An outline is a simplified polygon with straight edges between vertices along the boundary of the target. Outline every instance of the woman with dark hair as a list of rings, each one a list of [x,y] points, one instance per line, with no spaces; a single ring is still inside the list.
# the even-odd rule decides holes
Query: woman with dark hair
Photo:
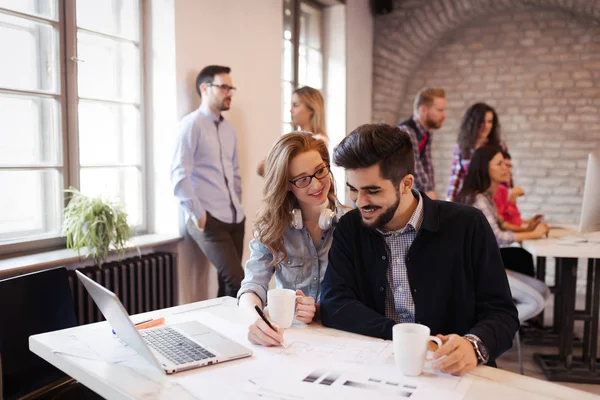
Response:
[[[471,158],[469,170],[465,178],[462,189],[456,196],[455,201],[473,206],[481,210],[486,217],[493,231],[500,246],[507,246],[520,241],[540,238],[547,234],[549,229],[547,225],[541,222],[541,217],[537,216],[532,219],[527,226],[522,227],[508,223],[499,216],[493,198],[499,186],[507,181],[509,177],[509,171],[506,165],[500,148],[491,146],[483,146],[476,150]],[[533,265],[533,260],[530,254],[521,248],[500,248],[506,268],[514,270],[530,276],[534,276]]]
[[[457,139],[457,143],[453,152],[453,161],[450,179],[446,197],[446,200],[453,201],[455,197],[462,187],[464,179],[468,171],[473,152],[484,145],[488,145],[501,148],[503,150],[507,149],[501,139],[500,132],[500,124],[496,111],[490,106],[484,103],[475,103],[468,109],[463,117],[459,130]]]

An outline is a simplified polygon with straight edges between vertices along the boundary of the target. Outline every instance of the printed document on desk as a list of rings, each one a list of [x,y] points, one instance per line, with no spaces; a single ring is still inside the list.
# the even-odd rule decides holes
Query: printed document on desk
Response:
[[[394,365],[370,365],[368,369],[363,366],[333,361],[329,362],[316,359],[311,361],[304,359],[300,362],[277,364],[278,368],[271,368],[270,373],[260,378],[251,379],[256,391],[275,397],[303,399],[364,399],[370,397],[381,399],[393,399],[404,398],[413,400],[432,399],[443,399],[458,400],[464,398],[470,385],[471,377],[460,378],[449,375],[430,372],[424,372],[421,376],[413,378],[404,377]]]
[[[371,397],[384,400],[389,399],[409,399],[413,400],[436,399],[461,400],[470,386],[470,377],[457,378],[449,375],[426,372],[419,377],[413,378],[404,377],[393,365],[372,365],[367,368],[361,365],[316,359],[288,357],[277,355],[273,357],[259,356],[255,358],[240,360],[234,364],[206,369],[200,374],[191,374],[177,377],[177,383],[192,393],[202,394],[206,399],[266,399],[289,400],[342,399],[346,400],[363,399]]]

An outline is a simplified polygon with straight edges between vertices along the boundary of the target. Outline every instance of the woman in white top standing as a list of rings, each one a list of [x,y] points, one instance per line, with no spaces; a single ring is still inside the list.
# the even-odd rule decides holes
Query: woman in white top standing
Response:
[[[320,91],[309,86],[305,86],[295,90],[292,95],[292,106],[290,110],[292,124],[302,131],[311,132],[315,138],[323,140],[327,145],[328,141],[328,137],[325,131],[325,110],[323,97]]]

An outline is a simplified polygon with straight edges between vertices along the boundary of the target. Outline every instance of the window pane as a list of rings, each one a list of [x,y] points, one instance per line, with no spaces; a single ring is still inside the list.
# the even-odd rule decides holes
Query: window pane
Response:
[[[57,12],[57,0],[0,0],[0,7],[23,13],[40,16],[49,19],[56,20]]]
[[[77,26],[102,33],[125,38],[132,40],[137,41],[139,37],[139,0],[105,0],[101,1],[95,0],[77,0],[76,6],[77,14]]]
[[[282,126],[282,135],[285,134],[289,133],[294,131],[294,129],[292,125],[287,123],[284,123]]]
[[[301,44],[299,48],[298,75],[298,86],[300,87],[308,85],[307,80],[307,61],[308,63],[307,54],[307,48]]]
[[[323,73],[323,68],[322,55],[318,50],[308,49],[307,67],[306,74],[306,84],[312,87],[321,90],[323,85],[322,81]]]
[[[59,233],[62,216],[62,193],[63,187],[61,174],[55,170],[30,171],[0,170],[0,187],[7,188],[10,195],[0,195],[0,242],[17,241],[22,238]]]
[[[88,98],[117,100],[129,102],[139,102],[140,81],[139,48],[133,44],[98,36],[80,31],[78,35],[78,56],[83,62],[78,62],[78,90],[79,96]]]
[[[290,112],[292,103],[292,97],[293,87],[292,83],[288,82],[282,82],[282,98],[283,100],[282,119],[283,122],[291,122],[291,116]]]
[[[137,164],[141,164],[141,146],[140,113],[137,107],[129,105],[110,104],[92,101],[81,100],[79,106],[79,136],[80,162],[82,166],[91,165]]]
[[[57,100],[30,96],[21,96],[4,94],[0,93],[0,165],[20,165],[45,163],[62,164],[62,140],[60,124],[60,106]]]
[[[322,20],[321,21],[322,13],[320,9],[311,6],[305,3],[301,3],[300,31],[301,33],[300,38],[300,42],[318,50],[321,49],[322,42],[321,38],[322,34],[321,30]]]
[[[10,16],[0,13],[0,53],[2,57],[0,64],[0,87],[27,90],[38,90],[58,92],[58,76],[59,72],[58,61],[58,34],[52,26],[35,22],[22,18]]]
[[[282,70],[283,72],[282,79],[290,81],[294,80],[293,79],[293,64],[294,60],[293,51],[293,46],[291,40],[283,40],[282,43],[283,48],[282,51]]]
[[[283,38],[286,40],[291,40],[293,35],[292,34],[293,30],[292,25],[293,17],[292,0],[285,0],[283,10]]]
[[[133,168],[85,168],[81,169],[80,177],[81,191],[84,195],[91,196],[97,196],[121,202],[125,205],[125,209],[128,214],[128,224],[131,226],[140,226],[142,222],[142,178],[140,169],[131,167]]]

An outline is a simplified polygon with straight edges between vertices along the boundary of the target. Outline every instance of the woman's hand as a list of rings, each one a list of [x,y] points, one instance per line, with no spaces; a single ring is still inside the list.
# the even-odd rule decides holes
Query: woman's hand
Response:
[[[537,239],[538,238],[542,238],[543,236],[547,236],[549,231],[549,227],[547,224],[543,223],[539,223],[533,231],[535,234]]]
[[[296,290],[296,295],[301,297],[297,299],[297,312],[296,319],[301,322],[309,324],[313,319],[316,312],[316,308],[315,299],[309,296],[305,296],[301,290]]]
[[[279,328],[274,322],[270,322],[276,330],[277,328],[277,332],[270,328],[261,318],[257,318],[257,319],[253,324],[249,326],[248,333],[248,340],[252,343],[258,345],[262,345],[270,347],[277,346],[281,346],[284,340],[283,337],[283,329]]]
[[[538,226],[541,223],[543,216],[542,214],[537,214],[529,221],[527,226],[526,229],[527,232],[534,231]]]

